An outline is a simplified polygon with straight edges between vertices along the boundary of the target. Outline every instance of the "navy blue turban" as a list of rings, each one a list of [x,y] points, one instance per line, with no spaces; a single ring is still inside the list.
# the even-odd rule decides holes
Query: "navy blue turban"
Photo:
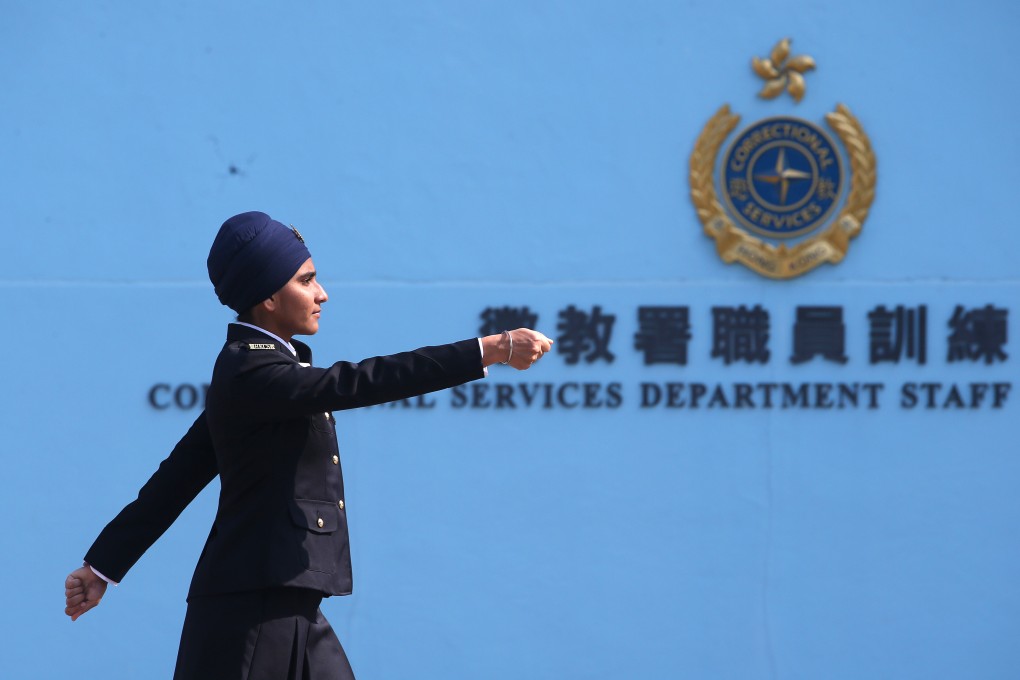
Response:
[[[294,275],[310,255],[302,237],[295,229],[287,227],[264,213],[255,211],[235,215],[223,223],[212,245],[207,262],[209,276],[220,302],[241,314],[279,291]]]

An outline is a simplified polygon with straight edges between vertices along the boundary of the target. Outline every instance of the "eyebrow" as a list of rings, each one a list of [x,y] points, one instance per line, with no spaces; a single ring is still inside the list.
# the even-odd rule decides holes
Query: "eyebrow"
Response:
[[[314,269],[306,272],[300,273],[296,277],[302,280],[311,280],[315,278],[317,273]]]

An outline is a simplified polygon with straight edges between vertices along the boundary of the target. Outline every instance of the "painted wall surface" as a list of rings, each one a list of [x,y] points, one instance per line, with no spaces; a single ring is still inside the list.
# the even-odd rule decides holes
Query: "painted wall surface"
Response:
[[[1020,664],[1020,514],[1015,341],[1010,335],[992,361],[948,361],[952,315],[993,305],[1015,330],[1020,232],[1015,226],[1020,5],[1012,2],[688,2],[402,3],[6,2],[0,29],[0,201],[5,258],[0,277],[7,359],[0,392],[4,600],[0,631],[2,677],[44,679],[170,677],[190,576],[215,511],[215,482],[94,611],[72,625],[63,615],[62,582],[104,525],[136,492],[196,416],[188,391],[207,381],[231,314],[214,299],[204,261],[218,224],[234,213],[258,208],[302,229],[331,298],[313,345],[319,364],[476,336],[486,307],[528,306],[550,337],[562,337],[559,314],[568,307],[615,316],[607,358],[571,365],[560,351],[525,374],[496,366],[482,387],[441,393],[422,403],[337,413],[351,527],[356,593],[323,604],[360,678],[832,678],[1015,678]],[[706,120],[725,102],[749,122],[780,113],[818,122],[841,101],[859,117],[878,158],[878,187],[870,216],[843,263],[779,282],[721,262],[695,214],[687,186],[688,158]],[[927,307],[927,361],[869,362],[869,313],[878,306]],[[759,305],[770,314],[768,363],[726,363],[713,355],[713,306]],[[749,61],[785,36],[817,61],[803,102],[759,100]],[[639,306],[687,306],[691,331],[687,364],[646,365],[634,345]],[[791,363],[796,309],[810,304],[843,308],[846,360]],[[753,406],[736,404],[735,384],[809,384],[810,408],[778,391],[770,408],[756,386]],[[858,402],[829,402],[814,385],[858,385]],[[686,406],[669,409],[668,383],[682,383]],[[708,390],[696,407],[690,402],[695,383]]]

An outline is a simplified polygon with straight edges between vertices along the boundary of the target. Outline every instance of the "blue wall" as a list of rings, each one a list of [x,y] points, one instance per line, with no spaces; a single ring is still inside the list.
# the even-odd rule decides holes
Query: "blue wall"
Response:
[[[105,523],[129,500],[195,417],[195,408],[152,409],[147,396],[155,384],[201,386],[232,317],[213,296],[203,263],[216,228],[229,214],[258,208],[302,229],[331,298],[313,345],[320,364],[473,336],[486,306],[528,305],[550,337],[567,305],[614,314],[613,360],[570,365],[557,353],[523,375],[496,366],[482,389],[491,404],[498,384],[600,385],[620,384],[619,407],[569,408],[584,388],[567,387],[563,404],[525,406],[517,386],[515,408],[471,408],[452,392],[436,395],[433,408],[385,407],[337,414],[354,544],[355,595],[323,604],[361,678],[1013,678],[1020,663],[1017,394],[973,408],[944,408],[949,384],[1012,383],[1017,349],[1007,341],[1004,362],[947,361],[948,323],[956,307],[1016,310],[1020,232],[1015,225],[1020,4],[1007,2],[741,2],[296,3],[6,3],[0,30],[0,196],[6,257],[0,277],[8,358],[0,396],[5,493],[0,498],[7,606],[0,628],[5,678],[170,677],[191,573],[215,510],[215,483],[93,612],[72,625],[62,614],[62,582]],[[878,193],[870,216],[845,261],[792,281],[771,281],[720,260],[695,215],[687,188],[687,160],[705,121],[727,102],[749,122],[781,113],[819,122],[840,101],[860,117],[879,159]],[[878,408],[642,408],[642,383],[881,383]],[[870,364],[868,313],[874,306],[923,305],[928,309],[928,362]],[[771,314],[771,360],[727,365],[711,357],[712,306],[759,304]],[[818,62],[803,103],[760,101],[749,61],[786,35]],[[638,306],[688,305],[692,328],[688,365],[645,365],[633,345]],[[795,310],[807,304],[843,307],[848,362],[789,363]],[[943,383],[934,407],[903,405],[902,383]]]

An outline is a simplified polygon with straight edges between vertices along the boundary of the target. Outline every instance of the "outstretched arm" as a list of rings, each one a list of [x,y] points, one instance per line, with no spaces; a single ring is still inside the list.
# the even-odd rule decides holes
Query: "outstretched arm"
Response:
[[[508,360],[510,365],[519,370],[526,369],[551,347],[552,341],[540,333],[527,329],[517,329],[501,334],[467,340],[366,359],[356,363],[341,361],[327,367],[303,367],[281,353],[260,351],[243,342],[230,346],[217,362],[217,370],[228,376],[217,390],[216,372],[209,395],[210,407],[219,410],[229,409],[235,414],[268,420],[283,420],[315,413],[365,407],[421,395],[459,385],[484,377],[484,367]]]
[[[88,565],[92,566],[114,583],[119,582],[147,549],[166,531],[184,509],[217,474],[215,455],[204,411],[139,492],[138,497],[124,508],[102,531],[85,556],[86,565],[72,572],[65,581],[66,613],[74,620],[98,604],[108,584]]]

